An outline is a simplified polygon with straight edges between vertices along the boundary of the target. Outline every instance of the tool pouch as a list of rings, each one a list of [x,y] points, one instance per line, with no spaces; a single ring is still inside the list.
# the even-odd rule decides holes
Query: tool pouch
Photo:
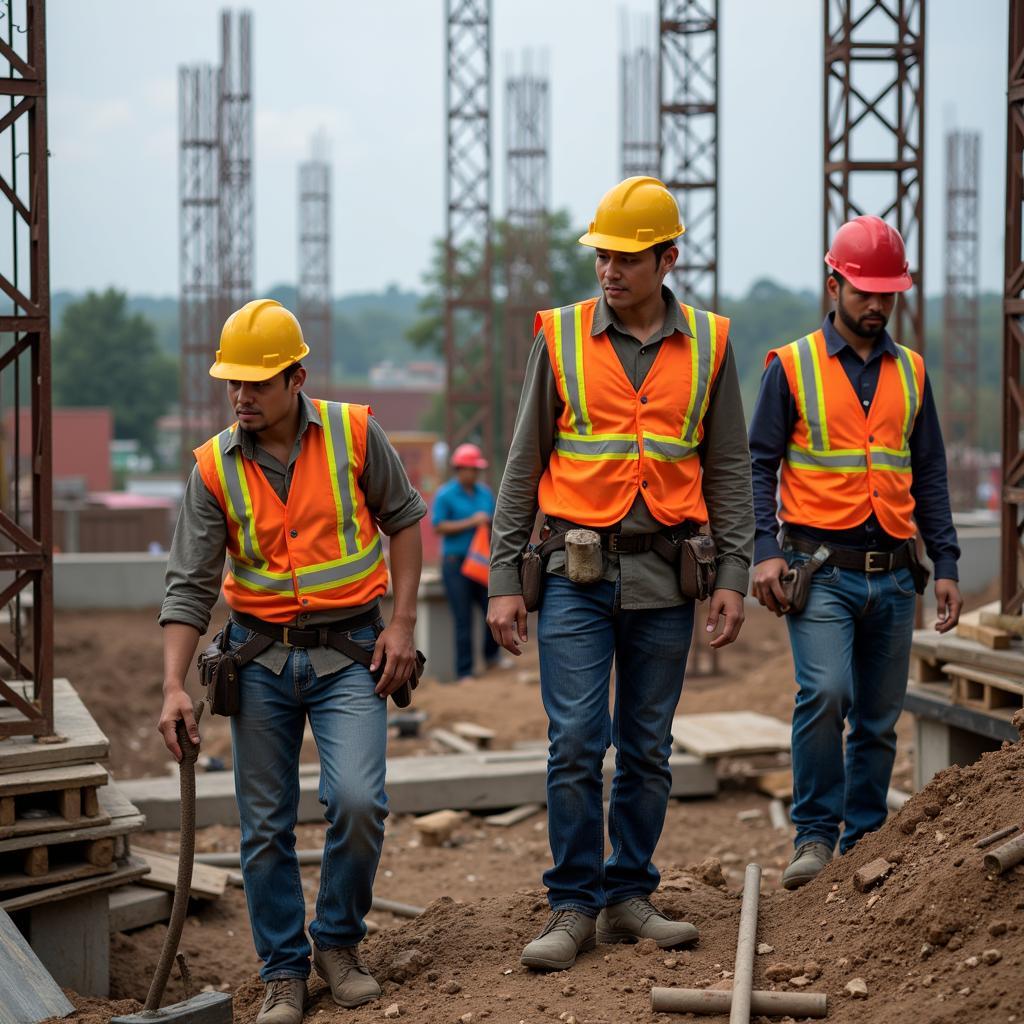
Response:
[[[814,553],[809,560],[789,569],[780,580],[787,608],[786,614],[795,615],[802,613],[808,600],[813,575],[825,564],[832,551],[822,544]]]
[[[240,690],[238,672],[238,664],[233,655],[227,648],[227,630],[223,629],[217,634],[213,641],[199,656],[197,663],[201,684],[206,687],[208,702],[212,714],[226,716],[238,715],[240,708]]]
[[[916,540],[912,539],[907,542],[910,559],[910,563],[909,568],[912,574],[915,590],[918,595],[924,595],[930,578],[930,572],[920,561],[917,556]]]
[[[534,612],[539,605],[545,571],[543,558],[532,545],[522,556],[519,567],[522,595],[527,612]]]
[[[683,541],[681,545],[678,566],[680,589],[683,597],[689,600],[700,601],[706,600],[714,590],[717,573],[717,549],[713,538],[706,534],[698,534]]]
[[[411,703],[413,690],[417,688],[419,680],[424,672],[426,658],[418,648],[415,653],[415,661],[413,671],[407,680],[397,689],[392,692],[390,696],[395,705],[400,708],[407,708]],[[381,678],[386,664],[386,655],[385,653],[378,668],[372,675],[375,682]]]

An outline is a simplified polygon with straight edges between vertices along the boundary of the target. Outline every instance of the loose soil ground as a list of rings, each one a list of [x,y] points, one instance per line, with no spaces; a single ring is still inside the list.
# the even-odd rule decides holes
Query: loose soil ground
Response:
[[[764,974],[819,974],[810,988],[830,995],[829,1020],[892,1023],[908,1015],[919,1022],[1024,1021],[1024,870],[989,879],[972,841],[1004,824],[1024,820],[1024,750],[1020,743],[987,756],[976,766],[946,771],[884,826],[802,891],[790,895],[777,887],[791,849],[788,837],[769,826],[766,798],[740,782],[751,765],[767,766],[773,757],[721,763],[722,791],[714,800],[671,801],[656,860],[664,875],[656,901],[669,913],[695,922],[702,938],[692,951],[664,952],[651,945],[599,947],[568,972],[537,976],[519,966],[521,947],[539,931],[547,912],[539,877],[550,861],[543,813],[508,829],[497,829],[472,816],[455,832],[450,848],[423,848],[408,817],[389,818],[376,894],[429,908],[412,922],[373,913],[379,931],[365,942],[367,961],[385,989],[382,1001],[352,1012],[339,1009],[316,979],[307,1021],[382,1021],[386,1007],[397,1002],[403,1019],[432,1024],[555,1021],[573,1016],[580,1023],[679,1019],[650,1012],[649,987],[726,985],[733,966],[743,866],[753,860],[764,866],[759,938],[775,950],[757,958],[755,985],[785,987]],[[160,695],[160,638],[152,611],[130,615],[64,614],[57,621],[57,671],[71,678],[112,742],[112,761],[117,777],[164,774],[169,760],[154,730]],[[680,711],[753,709],[788,720],[793,700],[792,670],[784,626],[759,610],[751,610],[740,643],[719,657],[718,675],[688,677]],[[513,667],[457,687],[424,682],[415,699],[435,728],[466,718],[496,730],[498,748],[545,736],[534,662],[528,655]],[[253,1022],[262,997],[243,893],[233,888],[217,903],[193,907],[182,940],[196,984],[233,992],[236,1023]],[[140,1007],[166,931],[160,925],[112,937],[112,1002],[76,999],[76,1021],[97,1024]],[[883,854],[898,864],[871,905],[850,883],[856,868]],[[229,761],[230,747],[223,720],[204,721],[203,752]],[[201,850],[237,849],[237,830],[217,827],[199,832]],[[895,784],[909,789],[911,724],[902,720]],[[388,979],[397,954],[419,949],[420,972],[403,982]],[[389,757],[430,749],[430,741],[391,738]],[[301,826],[298,847],[322,846],[323,826]],[[320,871],[302,869],[310,917]],[[847,981],[864,978],[869,997],[856,1001],[843,994]],[[146,843],[176,849],[177,834],[156,833]],[[174,978],[165,1002],[183,998],[180,981]],[[996,963],[970,963],[991,948],[998,951]]]

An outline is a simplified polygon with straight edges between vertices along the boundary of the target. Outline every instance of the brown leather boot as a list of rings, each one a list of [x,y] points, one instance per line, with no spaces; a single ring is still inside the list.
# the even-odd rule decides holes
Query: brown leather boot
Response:
[[[265,999],[256,1019],[257,1024],[301,1024],[305,1007],[308,999],[308,994],[305,979],[284,978],[267,982]]]
[[[324,950],[314,947],[313,962],[317,973],[330,987],[334,1001],[342,1007],[351,1008],[359,1006],[379,998],[381,994],[380,988],[360,956],[357,946]]]

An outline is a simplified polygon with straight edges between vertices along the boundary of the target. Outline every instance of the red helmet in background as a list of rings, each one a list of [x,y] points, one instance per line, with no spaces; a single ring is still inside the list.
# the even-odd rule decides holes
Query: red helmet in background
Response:
[[[826,264],[845,278],[854,288],[867,293],[889,293],[906,291],[912,287],[903,240],[898,231],[876,216],[859,216],[841,226],[834,235],[831,246],[825,257]]]
[[[451,466],[455,468],[465,468],[486,469],[488,464],[479,447],[470,443],[465,443],[457,446],[451,457]]]

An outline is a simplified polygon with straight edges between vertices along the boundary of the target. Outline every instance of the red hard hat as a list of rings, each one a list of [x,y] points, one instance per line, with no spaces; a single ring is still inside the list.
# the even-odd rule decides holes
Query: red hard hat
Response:
[[[905,291],[912,287],[903,240],[898,231],[876,216],[859,216],[841,226],[834,235],[831,246],[825,257],[826,264],[844,277],[854,288],[867,293],[888,293]]]
[[[465,443],[457,446],[451,457],[451,465],[456,468],[465,468],[486,469],[488,464],[479,447],[470,443]]]

